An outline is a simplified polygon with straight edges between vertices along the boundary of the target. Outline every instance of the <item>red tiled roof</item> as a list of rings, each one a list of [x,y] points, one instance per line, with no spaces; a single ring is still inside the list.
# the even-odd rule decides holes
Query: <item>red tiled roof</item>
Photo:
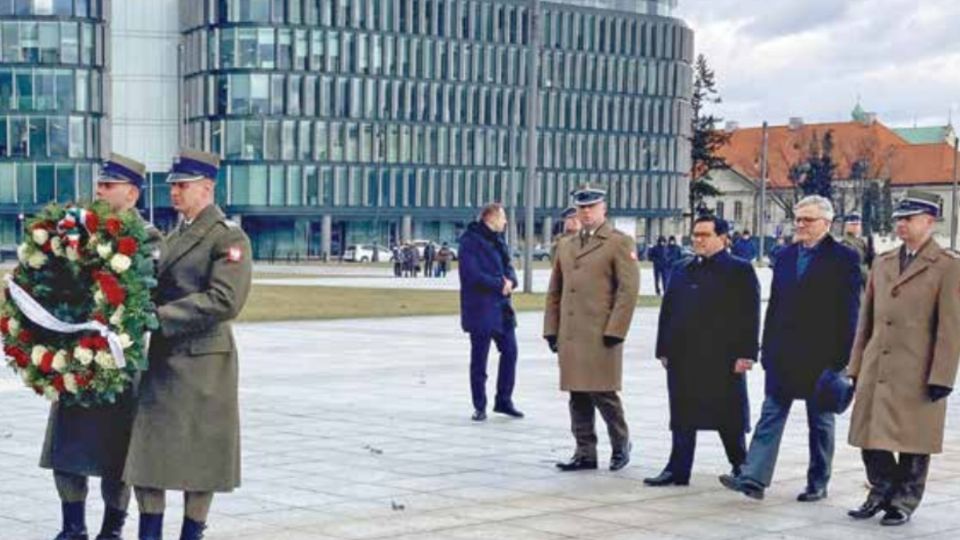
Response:
[[[868,125],[860,122],[841,122],[803,125],[795,129],[788,126],[771,126],[768,130],[768,179],[773,188],[790,188],[792,184],[788,176],[790,168],[799,162],[808,154],[811,142],[815,137],[821,140],[828,131],[833,131],[834,149],[833,157],[837,165],[837,178],[848,177],[852,164],[865,157],[871,164],[867,175],[871,178],[891,178],[895,185],[942,183],[953,182],[953,149],[947,143],[912,145],[878,121]],[[740,128],[732,134],[730,141],[720,152],[731,166],[745,176],[756,179],[760,177],[760,160],[762,140],[762,127]]]

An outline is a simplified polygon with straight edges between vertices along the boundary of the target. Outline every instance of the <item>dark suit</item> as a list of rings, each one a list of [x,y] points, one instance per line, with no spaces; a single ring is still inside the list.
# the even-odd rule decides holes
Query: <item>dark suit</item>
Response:
[[[816,382],[825,369],[841,370],[847,365],[856,327],[860,300],[861,278],[858,254],[827,235],[816,247],[802,253],[800,244],[789,245],[777,256],[770,298],[766,314],[762,344],[762,362],[765,372],[765,399],[743,470],[743,480],[764,486],[770,485],[782,435],[793,399],[806,400],[809,435],[810,461],[808,469],[808,488],[825,489],[830,477],[834,442],[834,413],[819,411],[812,397]]]
[[[728,459],[735,468],[742,463],[746,452],[744,434],[749,428],[749,406],[745,375],[733,372],[738,358],[756,359],[758,350],[760,295],[756,274],[751,264],[730,254],[724,250],[709,258],[698,257],[677,265],[672,274],[660,312],[657,341],[657,358],[667,358],[667,376],[670,399],[670,425],[674,442],[667,468],[678,481],[688,481],[692,464],[697,430],[717,430],[723,440]]]
[[[491,340],[495,343],[501,355],[498,374],[496,405],[512,405],[517,349],[515,333],[515,317],[509,296],[503,296],[504,278],[509,279],[516,288],[518,280],[511,262],[508,248],[502,233],[496,233],[481,222],[472,222],[460,238],[460,257],[458,270],[460,279],[461,321],[462,329],[471,336],[471,362],[470,377],[474,410],[484,411],[487,403],[485,389],[487,361]]]

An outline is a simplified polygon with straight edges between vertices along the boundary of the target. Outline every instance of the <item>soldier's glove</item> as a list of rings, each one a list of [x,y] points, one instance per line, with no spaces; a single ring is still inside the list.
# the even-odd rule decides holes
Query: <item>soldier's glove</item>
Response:
[[[613,347],[624,342],[623,338],[613,336],[603,335],[603,342],[606,347]]]
[[[948,396],[952,392],[952,388],[939,385],[931,385],[933,384],[927,386],[928,395],[932,402],[936,402]]]
[[[558,351],[557,338],[556,336],[545,336],[545,338],[551,351],[555,353],[559,352]]]

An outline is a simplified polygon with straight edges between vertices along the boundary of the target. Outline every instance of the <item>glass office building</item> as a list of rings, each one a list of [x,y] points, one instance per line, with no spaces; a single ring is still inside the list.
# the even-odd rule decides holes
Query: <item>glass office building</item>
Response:
[[[528,132],[527,89],[530,2],[523,0],[181,0],[184,142],[221,154],[225,162],[217,195],[229,214],[237,217],[251,236],[259,257],[289,253],[317,255],[348,243],[419,238],[452,241],[482,204],[494,200],[523,207]],[[540,96],[536,232],[541,235],[568,201],[569,190],[588,180],[608,186],[610,215],[636,222],[679,215],[686,196],[693,45],[692,30],[668,15],[676,0],[581,0],[541,3]]]
[[[0,154],[0,245],[10,246],[18,240],[21,217],[52,200],[68,201],[92,196],[93,174],[103,155],[103,135],[107,128],[105,49],[107,39],[105,10],[110,8],[107,0],[0,0]]]

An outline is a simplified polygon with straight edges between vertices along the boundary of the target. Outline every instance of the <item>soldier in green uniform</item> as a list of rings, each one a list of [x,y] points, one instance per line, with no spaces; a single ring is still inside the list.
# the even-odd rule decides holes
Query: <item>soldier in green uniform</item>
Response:
[[[580,232],[581,226],[580,222],[577,216],[576,206],[569,206],[560,214],[563,221],[563,229],[561,233],[556,236],[553,240],[550,251],[550,261],[555,260],[558,243],[564,238],[575,235]]]
[[[123,480],[134,486],[140,512],[139,537],[143,540],[161,540],[166,489],[185,492],[185,512],[180,539],[189,540],[202,538],[214,492],[229,492],[240,485],[240,453],[237,350],[231,326],[246,301],[251,285],[252,266],[250,241],[238,224],[228,220],[214,202],[215,179],[219,169],[218,156],[184,149],[174,164],[169,180],[172,202],[183,218],[180,226],[166,237],[166,248],[159,262],[156,300],[160,326],[150,344],[150,362],[139,388],[139,401]]]
[[[88,408],[54,403],[51,407],[40,463],[40,467],[52,469],[62,508],[62,528],[55,540],[86,540],[85,503],[88,492],[88,477],[101,477],[101,495],[105,503],[104,518],[97,540],[120,540],[130,498],[130,488],[121,481],[133,420],[135,397],[132,389],[121,395],[114,404]],[[136,207],[144,182],[145,165],[114,153],[105,163],[98,179],[96,194],[98,199],[107,202],[113,212],[137,212]],[[145,222],[152,253],[158,258],[162,239],[159,231],[151,224]]]
[[[872,247],[869,244],[866,239],[862,237],[862,220],[860,214],[856,213],[852,213],[844,216],[844,231],[842,236],[840,242],[858,253],[860,260],[862,279],[861,283],[866,284],[868,279],[870,267],[874,256]]]

